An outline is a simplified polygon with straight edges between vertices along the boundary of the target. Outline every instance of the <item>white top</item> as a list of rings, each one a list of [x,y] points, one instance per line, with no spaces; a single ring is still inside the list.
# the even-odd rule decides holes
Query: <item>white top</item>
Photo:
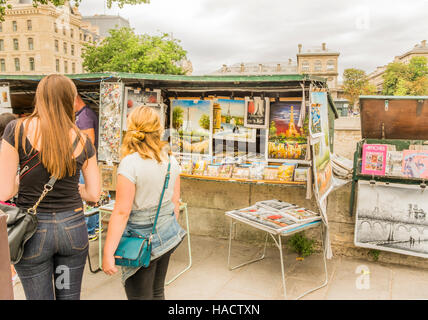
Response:
[[[136,151],[135,153],[128,155],[121,160],[118,170],[118,174],[122,175],[136,185],[136,190],[132,210],[143,210],[158,206],[165,179],[168,166],[168,160],[159,164],[156,160],[148,159],[143,159]],[[174,156],[171,156],[171,169],[169,185],[165,192],[162,203],[172,200],[174,188],[176,180],[179,175],[181,170],[179,165]]]

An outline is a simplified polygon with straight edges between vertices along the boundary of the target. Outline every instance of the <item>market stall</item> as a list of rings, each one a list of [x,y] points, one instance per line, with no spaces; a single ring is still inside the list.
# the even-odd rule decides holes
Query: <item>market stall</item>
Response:
[[[351,215],[355,210],[356,214],[354,241],[356,246],[426,258],[428,257],[428,195],[426,182],[428,178],[428,97],[372,96],[360,96],[362,140],[358,143],[354,158],[354,169],[351,198]]]

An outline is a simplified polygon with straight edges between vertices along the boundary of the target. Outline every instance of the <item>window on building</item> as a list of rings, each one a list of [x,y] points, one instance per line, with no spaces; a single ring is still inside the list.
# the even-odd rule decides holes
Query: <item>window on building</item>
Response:
[[[58,52],[59,50],[59,41],[57,40],[55,40],[55,51]]]
[[[328,60],[327,63],[327,71],[333,71],[335,69],[335,65],[334,60]]]
[[[67,44],[65,41],[63,44],[63,48],[64,54],[67,54]]]
[[[14,60],[15,64],[15,71],[20,71],[20,60],[19,58],[15,58]]]
[[[14,50],[19,50],[19,43],[18,39],[13,39]]]
[[[30,60],[29,61],[30,71],[35,71],[35,62],[33,57],[32,57],[28,59]]]
[[[32,20],[27,20],[27,30],[30,31],[32,30]]]
[[[71,45],[71,55],[75,56],[74,55],[75,53],[75,49],[74,45]]]
[[[71,38],[74,38],[74,29],[70,29],[70,34]]]
[[[310,70],[310,68],[309,61],[306,60],[302,62],[302,71],[305,72],[309,72]]]
[[[318,72],[322,71],[322,64],[320,60],[316,60],[314,66],[314,71]]]
[[[3,32],[3,23],[0,23],[0,32]]]
[[[56,34],[58,31],[57,23],[55,21],[54,26],[54,30]]]
[[[4,40],[2,39],[0,39],[0,51],[4,51]]]
[[[5,72],[6,70],[6,68],[5,59],[0,59],[0,70],[1,72]]]
[[[76,73],[76,66],[74,62],[72,64],[72,72],[73,74]]]
[[[64,37],[66,34],[66,28],[64,24],[64,22],[62,23],[63,25],[62,30],[63,32]]]
[[[60,63],[59,59],[56,59],[56,72],[60,72]]]
[[[64,61],[64,73],[67,74],[68,72],[68,62],[66,61]]]
[[[34,43],[33,38],[28,38],[28,48],[29,50],[33,50],[34,48]]]
[[[17,30],[17,21],[12,21],[12,27],[14,32],[18,31]]]

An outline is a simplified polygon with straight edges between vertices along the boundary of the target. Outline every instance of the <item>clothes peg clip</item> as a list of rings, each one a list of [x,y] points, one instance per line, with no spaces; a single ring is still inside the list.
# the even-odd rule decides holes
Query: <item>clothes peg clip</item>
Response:
[[[375,179],[374,181],[374,176],[372,173],[372,177],[370,181],[369,180],[370,186],[374,186],[376,183]]]
[[[424,179],[423,181],[422,179],[422,184],[421,182],[420,186],[422,190],[422,192],[425,191],[425,190],[427,186]]]

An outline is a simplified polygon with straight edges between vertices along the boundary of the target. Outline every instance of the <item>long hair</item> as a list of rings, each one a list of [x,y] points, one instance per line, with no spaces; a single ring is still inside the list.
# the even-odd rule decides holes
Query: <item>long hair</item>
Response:
[[[33,149],[40,143],[40,155],[41,162],[50,174],[59,179],[69,176],[73,176],[76,172],[76,162],[73,158],[73,151],[71,146],[70,131],[73,129],[79,137],[81,143],[84,145],[84,141],[75,123],[74,101],[77,95],[77,90],[75,84],[68,78],[64,76],[54,74],[45,77],[41,80],[37,87],[35,98],[35,108],[33,112],[30,116],[18,120],[15,130],[15,147],[17,144],[21,125],[26,118],[27,120],[24,127],[22,138],[22,146],[25,146],[25,141],[28,131],[29,125],[32,119],[37,119],[39,123],[35,133],[35,139],[33,143]]]
[[[128,129],[125,135],[121,149],[121,156],[122,158],[137,151],[143,159],[154,159],[159,163],[165,160],[164,148],[168,143],[160,140],[164,129],[161,124],[159,115],[156,111],[149,107],[139,106],[132,111],[128,116],[127,129]]]

